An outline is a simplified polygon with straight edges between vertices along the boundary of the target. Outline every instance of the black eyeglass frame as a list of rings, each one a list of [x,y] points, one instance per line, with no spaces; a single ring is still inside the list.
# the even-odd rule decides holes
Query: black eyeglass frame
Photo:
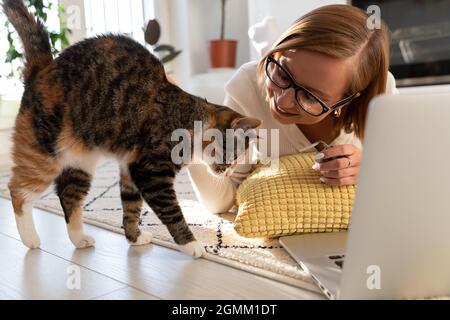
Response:
[[[354,99],[360,96],[360,92],[355,93],[350,96],[339,101],[330,107],[314,94],[307,89],[300,85],[296,83],[294,79],[290,73],[284,68],[280,64],[280,63],[271,56],[268,56],[266,60],[266,65],[265,67],[267,76],[271,82],[281,89],[286,90],[292,87],[295,92],[295,100],[297,105],[302,108],[302,110],[313,116],[320,116],[330,111],[330,110],[334,110],[345,105]],[[319,114],[313,114],[306,110],[301,104],[298,100],[297,95],[299,91],[303,91],[310,95],[318,101],[322,107],[322,112]],[[270,74],[269,69],[269,65],[271,62],[276,64],[289,78],[289,85],[285,87],[282,87],[273,80]]]

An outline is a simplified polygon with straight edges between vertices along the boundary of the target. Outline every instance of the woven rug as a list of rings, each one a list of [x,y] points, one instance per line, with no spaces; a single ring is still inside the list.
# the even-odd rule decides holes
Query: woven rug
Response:
[[[175,187],[179,201],[186,219],[197,239],[203,243],[208,254],[203,258],[262,276],[302,288],[318,291],[305,271],[289,256],[276,239],[250,239],[241,237],[234,231],[233,222],[235,215],[231,213],[223,214],[219,216],[210,213],[199,203],[193,190],[187,172],[183,169],[177,177]],[[119,189],[119,175],[117,163],[111,161],[107,161],[98,166],[84,209],[84,222],[122,234],[122,210]],[[159,220],[149,207],[145,205],[141,216],[140,229],[150,231],[153,235],[153,243],[171,248],[177,248],[166,228]],[[64,215],[58,199],[51,186],[36,204],[35,207],[60,215]],[[9,198],[7,187],[10,174],[4,171],[0,173],[0,196]]]

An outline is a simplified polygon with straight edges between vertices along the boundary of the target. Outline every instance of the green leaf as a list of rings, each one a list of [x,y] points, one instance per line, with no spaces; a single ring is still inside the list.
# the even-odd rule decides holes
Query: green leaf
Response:
[[[5,63],[10,63],[16,59],[22,57],[22,53],[21,55],[15,48],[11,47],[10,48],[6,54],[6,58]]]
[[[13,44],[13,40],[11,35],[13,34],[10,32],[8,32],[7,39],[10,46],[10,48]]]
[[[173,60],[180,54],[181,54],[181,51],[174,51],[176,52],[172,52],[168,55],[162,58],[161,61],[163,64],[167,63]]]
[[[33,0],[31,1],[33,6],[38,10],[42,11],[45,6],[43,2],[43,0]]]
[[[65,13],[66,11],[64,7],[61,3],[58,2],[57,6],[59,14],[60,13]]]
[[[68,46],[69,45],[69,41],[67,37],[65,36],[67,35],[62,35],[60,38],[62,48],[64,48]]]
[[[25,3],[30,10],[45,23],[48,19],[48,15],[52,8],[56,6],[60,14],[66,11],[59,1],[47,0],[25,0]],[[20,73],[20,68],[16,69],[13,65],[12,62],[19,58],[23,58],[23,54],[18,52],[15,46],[15,37],[16,31],[12,29],[9,21],[5,21],[4,24],[8,31],[6,39],[9,45],[8,50],[5,55],[5,63],[9,63],[11,66],[11,77],[15,76],[15,73]],[[61,22],[60,32],[49,32],[49,35],[52,53],[56,55],[63,49],[69,45],[68,35],[73,32],[66,26],[63,20]]]

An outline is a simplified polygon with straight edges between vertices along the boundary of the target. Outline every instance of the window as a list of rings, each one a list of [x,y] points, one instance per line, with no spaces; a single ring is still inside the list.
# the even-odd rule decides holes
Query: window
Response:
[[[85,0],[86,36],[89,37],[108,32],[125,34],[133,38],[145,45],[143,28],[148,20],[154,18],[154,5],[153,0]]]

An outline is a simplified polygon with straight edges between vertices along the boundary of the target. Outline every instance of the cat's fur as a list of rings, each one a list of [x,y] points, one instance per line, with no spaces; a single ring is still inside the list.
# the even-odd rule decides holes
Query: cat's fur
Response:
[[[42,24],[29,13],[21,0],[3,0],[3,10],[22,40],[25,52],[24,83],[25,89],[13,136],[13,173],[9,185],[19,233],[25,245],[34,249],[41,244],[33,223],[32,212],[33,203],[53,181],[64,212],[70,239],[78,249],[94,245],[94,239],[83,232],[82,211],[84,198],[88,192],[98,158],[105,153],[114,155],[120,163],[120,188],[123,207],[123,222],[126,238],[133,244],[141,245],[151,242],[151,235],[140,231],[138,225],[144,199],[168,229],[174,240],[184,252],[196,256],[201,256],[205,248],[196,241],[183,216],[173,186],[175,176],[182,166],[171,162],[171,151],[176,143],[170,140],[173,130],[183,128],[193,132],[195,121],[202,121],[204,128],[218,128],[225,134],[226,129],[249,129],[260,125],[258,120],[246,118],[226,107],[214,105],[200,98],[190,95],[167,81],[162,63],[141,45],[127,37],[108,35],[85,40],[68,48],[55,60],[52,56],[48,36]]]

